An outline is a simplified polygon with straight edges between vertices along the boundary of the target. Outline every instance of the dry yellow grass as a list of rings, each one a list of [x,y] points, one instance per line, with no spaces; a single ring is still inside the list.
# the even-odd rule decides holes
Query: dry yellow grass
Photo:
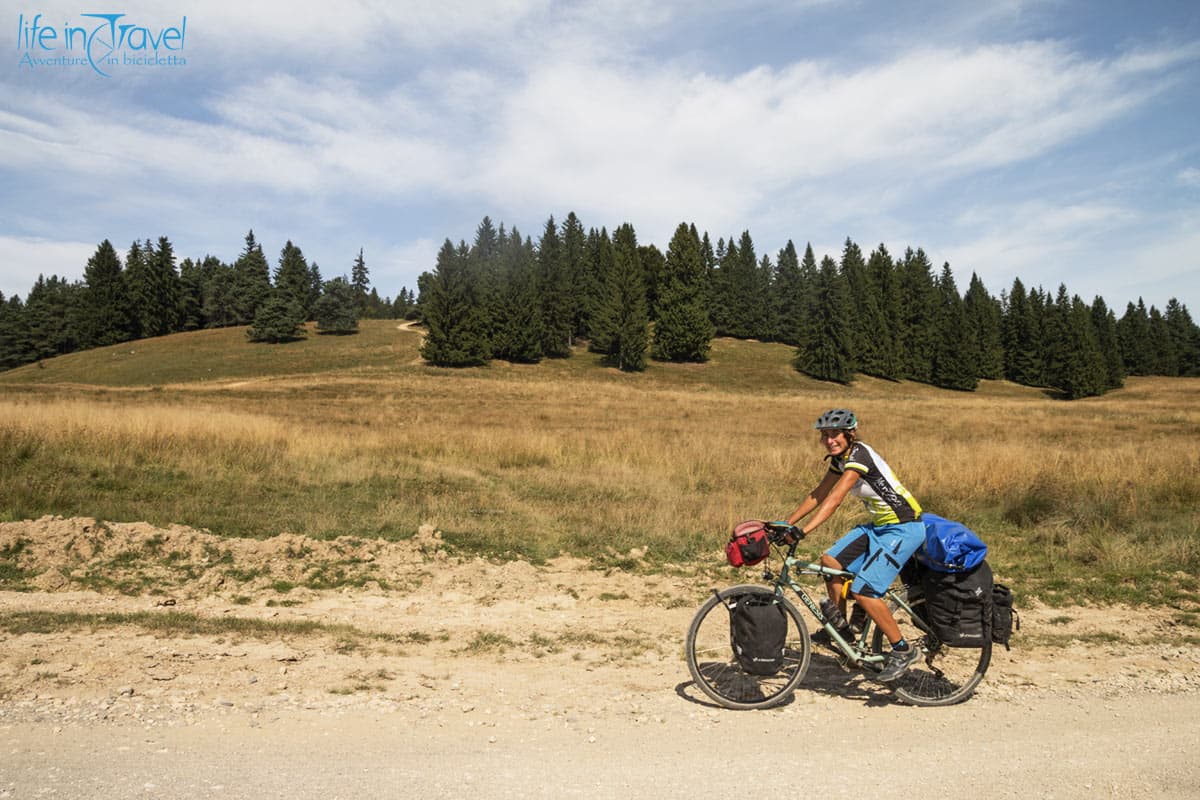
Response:
[[[740,518],[785,516],[825,469],[810,421],[829,406],[850,405],[863,419],[862,437],[880,450],[927,509],[975,524],[992,542],[1001,566],[1028,576],[1067,564],[1101,577],[1108,570],[1197,569],[1200,534],[1200,380],[1131,379],[1127,388],[1105,397],[1066,403],[1023,387],[987,382],[973,395],[863,378],[850,387],[824,385],[786,375],[786,349],[720,342],[710,365],[658,366],[642,376],[625,376],[587,364],[585,357],[535,366],[443,371],[411,364],[403,347],[397,348],[402,364],[365,372],[361,369],[224,382],[184,382],[154,389],[89,390],[63,386],[0,390],[0,453],[4,458],[0,508],[8,517],[56,513],[193,524],[231,535],[270,535],[284,530],[318,536],[342,534],[408,536],[423,522],[433,522],[461,547],[492,553],[612,555],[646,543],[657,560],[717,560],[723,533]],[[862,515],[847,507],[813,540],[814,551]],[[745,383],[738,360],[771,380]]]

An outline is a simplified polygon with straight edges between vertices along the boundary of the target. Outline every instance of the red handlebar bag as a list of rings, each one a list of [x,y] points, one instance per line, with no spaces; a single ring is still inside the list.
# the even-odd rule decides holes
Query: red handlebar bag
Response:
[[[756,520],[748,520],[737,525],[732,532],[731,537],[726,547],[726,554],[728,562],[734,567],[752,566],[766,559],[770,553],[770,542],[763,522]]]

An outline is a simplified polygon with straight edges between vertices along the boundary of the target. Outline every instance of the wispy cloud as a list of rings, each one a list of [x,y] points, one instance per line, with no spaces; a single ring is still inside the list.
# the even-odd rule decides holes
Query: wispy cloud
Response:
[[[549,215],[575,209],[589,226],[633,222],[644,240],[664,243],[682,218],[720,236],[750,228],[765,253],[793,238],[832,242],[835,255],[843,238],[893,241],[938,233],[948,253],[968,264],[1034,264],[1048,252],[1086,253],[1082,241],[1134,214],[1108,191],[1067,186],[1053,196],[1020,197],[1020,170],[1054,171],[1056,158],[1114,126],[1129,123],[1163,94],[1195,79],[1200,44],[1161,41],[1102,52],[1083,51],[1067,38],[1024,35],[1006,42],[994,30],[1031,28],[1061,8],[1022,0],[990,5],[985,13],[938,5],[944,34],[911,47],[888,25],[846,40],[853,59],[789,50],[786,58],[755,58],[751,50],[723,62],[670,37],[684,23],[719,41],[722,21],[751,17],[795,21],[805,7],[724,2],[699,8],[679,2],[413,2],[391,6],[356,0],[336,4],[211,0],[188,21],[197,51],[194,105],[147,104],[131,85],[113,83],[104,103],[79,102],[79,87],[67,82],[6,79],[0,109],[0,168],[17,178],[36,174],[72,204],[93,203],[96,212],[67,220],[56,207],[0,200],[9,241],[28,244],[58,228],[73,243],[106,226],[183,237],[219,253],[224,248],[203,238],[263,225],[299,240],[312,236],[344,261],[349,239],[371,245],[382,275],[430,268],[433,243],[472,235],[452,226],[476,210],[531,230]],[[970,181],[991,185],[967,206],[942,207],[941,193],[963,197]],[[1196,168],[1174,165],[1165,180],[1185,190],[1200,184]],[[822,18],[862,12],[858,5],[807,3]],[[163,20],[161,4],[130,0],[129,16]],[[59,3],[43,13],[73,15],[78,9]],[[672,57],[658,57],[656,45],[666,41]],[[862,46],[887,33],[887,47]]]
[[[88,259],[96,250],[97,244],[0,235],[0,264],[4,264],[0,289],[6,297],[14,295],[26,296],[30,288],[41,275],[47,278],[56,275],[71,281],[81,279],[84,267]],[[64,265],[70,265],[69,271],[64,271]]]

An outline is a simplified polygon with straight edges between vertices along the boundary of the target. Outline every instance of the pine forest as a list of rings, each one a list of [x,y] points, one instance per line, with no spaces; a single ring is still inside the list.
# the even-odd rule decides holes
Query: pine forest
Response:
[[[1003,380],[1052,390],[1067,399],[1095,396],[1121,386],[1127,375],[1200,376],[1200,331],[1185,305],[1172,298],[1162,310],[1136,299],[1119,313],[1098,296],[1087,302],[1060,283],[1053,291],[1016,279],[996,297],[974,273],[961,291],[949,264],[936,267],[920,247],[894,256],[881,244],[867,254],[848,237],[837,259],[788,243],[774,255],[758,253],[749,231],[715,241],[692,224],[680,223],[663,252],[652,244],[639,244],[633,225],[587,230],[573,212],[559,224],[550,216],[535,240],[484,217],[470,242],[445,240],[431,270],[420,275],[415,294],[404,287],[393,301],[373,290],[362,250],[352,260],[349,274],[329,280],[288,240],[272,268],[252,230],[232,265],[212,256],[178,263],[168,237],[132,243],[123,260],[109,240],[99,244],[80,281],[40,277],[24,298],[0,296],[0,370],[84,349],[202,328],[246,326],[250,341],[276,344],[304,337],[310,321],[319,334],[353,334],[360,318],[418,319],[426,328],[422,358],[443,367],[480,366],[494,359],[522,363],[568,357],[583,345],[617,370],[640,371],[651,361],[705,362],[714,336],[784,343],[794,348],[794,369],[816,379],[848,384],[856,373],[971,392],[981,380]]]

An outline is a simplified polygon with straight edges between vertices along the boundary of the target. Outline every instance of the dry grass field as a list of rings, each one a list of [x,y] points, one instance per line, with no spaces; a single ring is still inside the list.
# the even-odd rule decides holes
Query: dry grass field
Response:
[[[718,339],[707,365],[653,364],[644,374],[626,375],[606,368],[581,348],[568,360],[448,371],[425,366],[418,357],[419,333],[389,321],[368,321],[356,337],[317,337],[277,346],[248,343],[242,329],[197,332],[80,353],[0,374],[0,517],[13,521],[49,514],[196,526],[223,536],[265,538],[285,531],[323,539],[342,535],[404,539],[424,523],[436,525],[453,548],[500,558],[544,559],[565,552],[612,566],[669,569],[674,565],[719,566],[725,531],[740,518],[786,516],[824,470],[811,420],[828,407],[848,405],[861,415],[863,438],[881,451],[927,509],[972,524],[992,546],[991,560],[1002,578],[1052,602],[1067,600],[1181,602],[1200,596],[1200,379],[1136,379],[1105,397],[1067,403],[1030,388],[987,382],[971,395],[862,377],[848,388],[805,379],[789,367],[790,347]],[[814,553],[862,514],[848,506],[812,539]],[[629,552],[647,546],[640,562]]]

